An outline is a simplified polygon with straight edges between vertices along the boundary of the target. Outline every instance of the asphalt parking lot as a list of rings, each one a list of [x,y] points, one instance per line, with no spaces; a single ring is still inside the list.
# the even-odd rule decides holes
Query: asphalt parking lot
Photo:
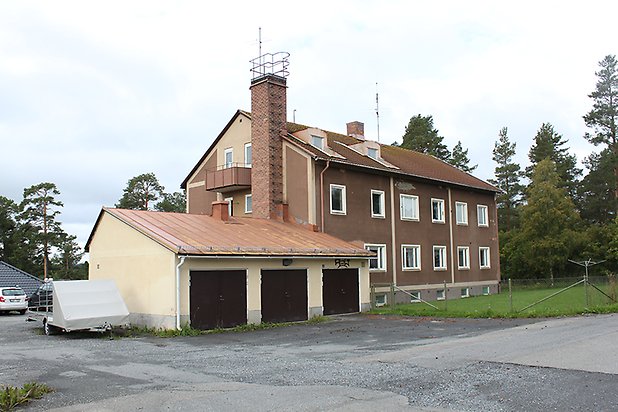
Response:
[[[146,337],[110,339],[94,334],[44,336],[38,323],[25,321],[25,316],[3,315],[0,320],[0,385],[20,385],[31,380],[48,384],[56,391],[24,408],[30,410],[84,411],[235,410],[268,411],[273,410],[315,411],[323,410],[358,411],[381,409],[391,411],[435,410],[479,411],[618,410],[618,315],[604,315],[546,320],[516,320],[404,318],[357,315],[334,317],[326,323],[290,326],[253,332],[212,334],[195,337],[171,338]]]

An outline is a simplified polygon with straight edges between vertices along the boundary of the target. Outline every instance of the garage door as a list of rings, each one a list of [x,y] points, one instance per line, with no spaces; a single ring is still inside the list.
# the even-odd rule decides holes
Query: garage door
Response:
[[[324,315],[359,312],[359,282],[358,269],[325,269],[323,272],[323,297]]]
[[[245,270],[236,270],[232,271],[191,271],[190,278],[190,318],[192,327],[198,329],[211,329],[221,327],[231,327],[247,323],[246,275]]]
[[[306,270],[262,270],[261,297],[262,310],[262,322],[282,322],[307,320],[308,312],[307,285],[307,274]]]

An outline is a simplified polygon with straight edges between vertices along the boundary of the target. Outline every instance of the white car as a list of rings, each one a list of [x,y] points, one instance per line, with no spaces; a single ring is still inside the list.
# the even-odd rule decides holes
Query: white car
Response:
[[[23,289],[19,287],[2,287],[0,290],[0,313],[12,311],[17,311],[21,314],[25,314],[28,307],[27,296]]]

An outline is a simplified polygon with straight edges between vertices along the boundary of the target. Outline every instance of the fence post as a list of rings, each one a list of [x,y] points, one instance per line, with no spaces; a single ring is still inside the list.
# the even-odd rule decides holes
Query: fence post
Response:
[[[376,285],[372,284],[370,286],[370,306],[372,310],[376,308],[375,303],[375,286]]]
[[[395,308],[395,290],[394,283],[391,283],[390,286],[390,304],[391,308]]]
[[[510,312],[513,312],[512,292],[512,283],[511,278],[508,279],[509,295],[509,302]]]
[[[585,271],[584,280],[585,298],[586,308],[589,308],[589,301],[588,282],[588,267],[586,264]]]
[[[448,308],[447,303],[447,299],[448,301],[447,295],[448,297],[447,288],[447,284],[445,279],[444,284],[444,309],[446,313]]]

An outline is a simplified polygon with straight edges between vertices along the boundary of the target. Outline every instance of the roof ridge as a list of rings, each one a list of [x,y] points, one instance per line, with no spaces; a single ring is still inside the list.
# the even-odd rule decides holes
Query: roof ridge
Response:
[[[41,280],[37,277],[31,274],[8,263],[4,261],[0,261],[0,264],[3,264],[8,267],[19,272],[32,278],[40,281]]]

